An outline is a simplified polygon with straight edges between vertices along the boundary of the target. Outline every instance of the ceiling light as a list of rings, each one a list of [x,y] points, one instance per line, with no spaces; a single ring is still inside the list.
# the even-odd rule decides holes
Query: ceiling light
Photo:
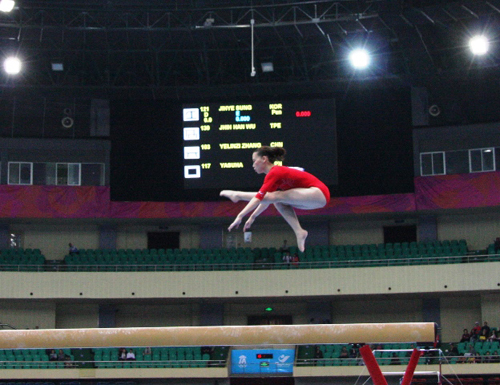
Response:
[[[58,62],[54,62],[50,64],[53,71],[63,71],[64,69],[63,63]]]
[[[22,65],[21,60],[16,57],[9,57],[5,59],[4,64],[4,69],[7,74],[11,75],[15,75],[19,73],[21,71]]]
[[[487,53],[489,48],[489,42],[487,38],[485,36],[481,35],[476,35],[469,40],[469,46],[471,51],[474,55],[479,56],[483,55]]]
[[[262,64],[261,62],[262,71],[265,72],[273,72],[274,70],[273,63],[271,62],[263,62]]]
[[[15,5],[15,1],[11,0],[1,0],[0,3],[0,11],[3,12],[11,12],[13,9]]]
[[[364,49],[353,49],[349,55],[349,60],[352,66],[357,69],[363,69],[367,68],[370,63],[370,57],[368,52]]]

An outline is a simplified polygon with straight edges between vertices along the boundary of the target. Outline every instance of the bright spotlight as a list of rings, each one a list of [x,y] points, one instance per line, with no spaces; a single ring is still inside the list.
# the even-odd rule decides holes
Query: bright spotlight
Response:
[[[22,64],[20,60],[16,57],[10,57],[4,60],[4,69],[6,73],[10,75],[14,75],[18,74],[21,70]]]
[[[354,49],[356,50],[352,50],[349,56],[349,60],[352,66],[357,69],[363,69],[367,68],[370,63],[370,57],[368,52],[364,49]]]
[[[481,35],[476,35],[469,40],[469,45],[471,52],[475,55],[479,56],[483,55],[487,53],[489,48],[489,42],[487,38],[485,36]]]
[[[15,5],[15,1],[13,0],[1,0],[0,3],[0,11],[3,12],[11,12],[13,9]]]

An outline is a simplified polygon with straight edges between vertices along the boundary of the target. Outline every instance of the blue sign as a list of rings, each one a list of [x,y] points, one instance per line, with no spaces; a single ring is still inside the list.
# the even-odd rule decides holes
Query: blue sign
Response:
[[[295,349],[265,349],[245,350],[233,349],[231,357],[231,372],[234,374],[258,374],[289,373],[293,373],[293,365],[295,357]]]

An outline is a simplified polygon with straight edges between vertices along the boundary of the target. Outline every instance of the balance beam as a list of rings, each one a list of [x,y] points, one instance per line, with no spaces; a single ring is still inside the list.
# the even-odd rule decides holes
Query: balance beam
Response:
[[[234,346],[263,345],[290,345],[353,343],[431,342],[435,340],[436,327],[434,323],[371,323],[369,324],[335,324],[252,326],[217,326],[183,327],[127,328],[56,329],[18,330],[0,330],[0,349],[41,348],[47,349],[54,348],[127,347],[188,346]]]

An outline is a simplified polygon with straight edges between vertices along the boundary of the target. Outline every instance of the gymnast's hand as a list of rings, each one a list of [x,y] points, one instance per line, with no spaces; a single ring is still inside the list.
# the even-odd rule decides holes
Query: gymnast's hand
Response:
[[[253,216],[250,216],[246,222],[244,226],[243,232],[244,231],[245,233],[249,228],[250,230],[250,228],[253,223],[255,219]]]
[[[228,228],[229,233],[233,228],[238,228],[240,224],[242,219],[238,216]]]

